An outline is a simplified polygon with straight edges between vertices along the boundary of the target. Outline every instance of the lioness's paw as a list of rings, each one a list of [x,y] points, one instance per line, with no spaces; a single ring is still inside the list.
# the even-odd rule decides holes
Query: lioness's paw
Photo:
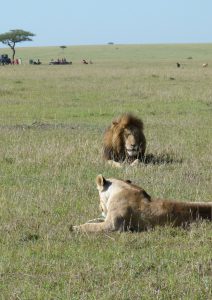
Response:
[[[72,232],[73,231],[73,227],[75,226],[71,225],[70,224],[69,231]]]
[[[70,232],[77,231],[79,230],[79,226],[70,225],[69,230]]]

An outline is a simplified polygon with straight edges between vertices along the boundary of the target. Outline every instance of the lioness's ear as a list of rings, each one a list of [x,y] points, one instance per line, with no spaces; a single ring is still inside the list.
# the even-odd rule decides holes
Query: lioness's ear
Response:
[[[132,181],[127,179],[126,181],[125,179],[125,182],[131,184],[132,182]]]
[[[97,176],[96,179],[97,188],[102,190],[103,189],[105,184],[106,184],[106,180],[101,174]]]
[[[147,192],[143,190],[143,194],[145,202],[149,203],[149,202],[153,201],[151,199],[151,197],[148,193],[147,195]]]

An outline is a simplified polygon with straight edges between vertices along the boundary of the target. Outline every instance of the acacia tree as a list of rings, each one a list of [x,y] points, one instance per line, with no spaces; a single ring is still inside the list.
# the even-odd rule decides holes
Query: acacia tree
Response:
[[[9,30],[11,31],[1,34],[0,35],[0,42],[2,42],[4,44],[8,45],[11,49],[13,53],[12,58],[14,61],[15,53],[15,49],[16,43],[22,42],[25,41],[31,41],[33,40],[29,37],[32,37],[36,35],[28,31],[26,31],[19,29],[15,29],[13,30]]]

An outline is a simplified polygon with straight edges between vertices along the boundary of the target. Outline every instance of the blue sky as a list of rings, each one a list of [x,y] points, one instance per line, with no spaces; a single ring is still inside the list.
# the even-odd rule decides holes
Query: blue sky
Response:
[[[107,0],[103,1],[99,0],[62,0],[58,1],[42,0],[31,1],[27,0],[11,1],[8,2],[8,8],[7,13],[1,13],[0,22],[0,33],[6,32],[12,29],[21,29],[30,31],[36,34],[32,42],[19,43],[19,46],[47,46],[95,44],[106,44],[109,42],[113,42],[117,44],[138,44],[161,43],[208,43],[212,42],[212,0],[122,0]],[[4,46],[0,42],[0,47]]]

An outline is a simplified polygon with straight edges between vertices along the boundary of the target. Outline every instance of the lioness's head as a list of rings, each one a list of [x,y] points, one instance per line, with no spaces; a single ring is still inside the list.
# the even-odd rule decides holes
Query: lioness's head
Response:
[[[112,183],[111,181],[106,180],[101,174],[96,177],[97,191],[98,189],[100,200],[99,198],[100,202],[99,208],[101,212],[103,217],[106,217],[107,213],[107,204],[109,197],[110,193],[109,193],[108,189]]]
[[[119,192],[123,192],[128,195],[129,198],[134,199],[135,193],[135,191],[139,191],[139,195],[142,196],[142,200],[149,202],[151,198],[143,189],[135,185],[129,180],[121,180],[113,178],[111,178],[107,179],[100,174],[96,177],[96,181],[97,189],[99,193],[100,201],[100,211],[102,212],[102,216],[106,217],[107,216],[108,208],[110,201],[111,197],[113,197],[113,200]]]

